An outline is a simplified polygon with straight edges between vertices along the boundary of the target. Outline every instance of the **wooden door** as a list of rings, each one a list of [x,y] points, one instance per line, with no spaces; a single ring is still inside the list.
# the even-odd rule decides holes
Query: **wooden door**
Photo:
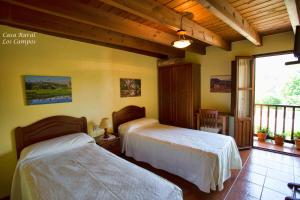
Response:
[[[236,59],[235,66],[233,66],[233,71],[232,75],[234,80],[233,82],[235,91],[233,91],[232,98],[234,97],[232,105],[234,107],[232,111],[235,117],[235,134],[234,132],[236,142],[239,148],[248,148],[252,147],[253,139],[253,117],[254,83],[254,70],[253,61],[252,57],[237,57]]]
[[[192,65],[190,64],[185,64],[181,65],[177,65],[173,67],[173,86],[174,84],[173,93],[174,100],[173,104],[174,106],[173,115],[173,124],[176,126],[187,128],[193,128],[193,98],[192,69]]]
[[[173,82],[172,67],[170,66],[167,66],[163,67],[159,67],[158,70],[159,99],[159,119],[160,123],[165,124],[170,124],[171,126],[173,119],[173,95],[172,91],[173,87]]]

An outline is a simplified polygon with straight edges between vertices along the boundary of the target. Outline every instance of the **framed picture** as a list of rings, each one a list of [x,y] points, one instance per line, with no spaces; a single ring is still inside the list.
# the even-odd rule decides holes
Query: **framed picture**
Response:
[[[135,79],[121,78],[120,81],[120,96],[123,97],[132,97],[141,96],[141,79]]]
[[[210,83],[210,92],[217,93],[230,93],[231,91],[231,76],[229,75],[214,75],[216,76],[211,76]]]
[[[26,101],[27,105],[47,104],[60,103],[68,102],[72,102],[72,94],[71,79],[70,77],[58,76],[34,76],[24,75]]]

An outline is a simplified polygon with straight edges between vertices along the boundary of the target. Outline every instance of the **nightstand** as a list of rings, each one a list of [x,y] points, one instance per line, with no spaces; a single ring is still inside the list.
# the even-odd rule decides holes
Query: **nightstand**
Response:
[[[103,139],[103,136],[99,136],[94,138],[97,144],[102,147],[111,152],[117,155],[121,155],[121,146],[120,137],[109,134],[111,138],[107,139]]]

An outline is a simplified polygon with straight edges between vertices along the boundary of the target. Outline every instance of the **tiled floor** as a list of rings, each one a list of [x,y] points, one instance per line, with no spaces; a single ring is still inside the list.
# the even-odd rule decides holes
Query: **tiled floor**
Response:
[[[254,137],[253,144],[254,147],[269,149],[270,150],[282,152],[290,154],[295,154],[300,156],[300,150],[298,150],[296,149],[294,144],[286,143],[284,143],[284,146],[281,146],[275,145],[274,140],[269,140],[269,139],[265,142],[259,142],[256,137]]]
[[[287,196],[291,196],[292,192],[287,186],[287,182],[295,182],[300,183],[300,158],[259,150],[253,149],[250,155],[241,172],[230,191],[226,196],[226,200],[249,200],[247,199],[256,200],[260,199],[263,200],[283,200]],[[300,194],[298,194],[297,198],[300,198]]]

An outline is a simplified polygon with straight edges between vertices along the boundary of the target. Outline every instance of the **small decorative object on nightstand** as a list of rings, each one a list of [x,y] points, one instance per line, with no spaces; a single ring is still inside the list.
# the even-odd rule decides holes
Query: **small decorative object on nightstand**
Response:
[[[109,137],[107,130],[109,127],[109,119],[107,118],[103,118],[100,123],[99,127],[103,129],[104,129],[105,133],[104,131],[104,135],[103,138],[106,139]]]
[[[117,155],[121,155],[121,146],[120,137],[110,134],[108,134],[108,138],[105,138],[102,136],[95,137],[95,140],[98,145],[113,153]]]

